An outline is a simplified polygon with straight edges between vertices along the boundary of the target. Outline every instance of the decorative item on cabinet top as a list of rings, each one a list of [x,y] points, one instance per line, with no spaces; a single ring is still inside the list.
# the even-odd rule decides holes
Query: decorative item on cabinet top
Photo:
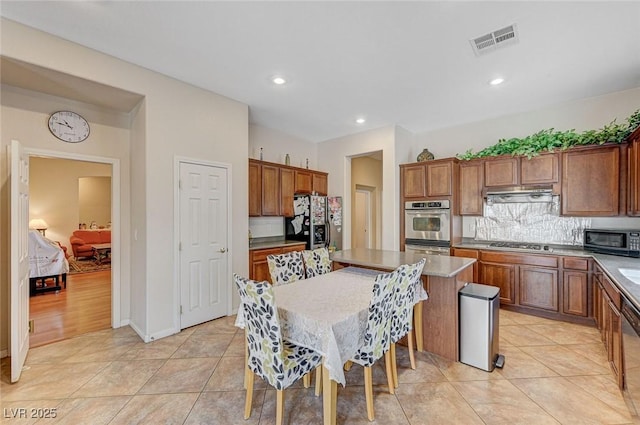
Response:
[[[432,160],[434,159],[434,155],[427,149],[429,148],[424,148],[422,152],[417,156],[417,160],[418,162],[422,162]]]

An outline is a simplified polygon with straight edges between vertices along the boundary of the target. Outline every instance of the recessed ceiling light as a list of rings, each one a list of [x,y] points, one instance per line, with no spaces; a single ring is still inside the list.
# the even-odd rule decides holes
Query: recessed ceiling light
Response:
[[[357,124],[362,124],[366,122],[366,119],[361,117],[359,118],[357,118],[356,121]]]
[[[497,78],[493,79],[488,83],[493,86],[494,86],[502,84],[504,82],[504,78],[499,77]]]
[[[272,82],[277,85],[282,85],[286,83],[287,82],[285,78],[281,76],[275,76],[273,77],[272,78]]]

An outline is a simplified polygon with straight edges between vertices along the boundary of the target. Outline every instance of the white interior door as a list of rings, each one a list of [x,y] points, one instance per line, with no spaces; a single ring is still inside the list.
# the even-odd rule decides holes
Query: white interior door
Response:
[[[29,188],[29,156],[23,152],[21,144],[17,140],[12,140],[8,157],[10,158],[10,205],[10,254],[11,258],[10,277],[11,320],[10,324],[11,332],[11,382],[18,381],[29,350],[29,273],[28,240]]]
[[[371,233],[370,229],[371,225],[371,215],[370,194],[368,191],[356,190],[355,194],[354,223],[354,227],[355,233],[354,238],[354,248],[371,248]]]
[[[179,163],[180,176],[180,273],[181,311],[180,328],[182,329],[226,315],[228,310],[228,251],[229,214],[228,209],[228,168],[183,162]]]

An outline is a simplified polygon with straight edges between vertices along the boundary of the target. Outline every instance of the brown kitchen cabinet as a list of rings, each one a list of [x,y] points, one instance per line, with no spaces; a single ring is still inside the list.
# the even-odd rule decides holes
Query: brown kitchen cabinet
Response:
[[[300,194],[310,194],[312,191],[313,184],[311,171],[307,170],[295,170],[295,193]]]
[[[474,249],[456,248],[451,248],[451,256],[467,258],[472,258],[478,260],[479,258],[479,251]],[[473,265],[473,282],[478,282],[479,277],[478,272],[478,266],[479,264],[477,260]]]
[[[559,182],[559,153],[542,153],[529,159],[525,157],[521,157],[520,162],[520,184],[524,186],[530,185],[553,184]]]
[[[426,164],[426,192],[428,198],[440,198],[453,196],[453,182],[454,162],[451,158],[444,160],[438,160],[428,161]]]
[[[461,161],[459,164],[459,215],[474,215],[481,216],[483,213],[483,194],[482,194],[484,183],[484,162],[481,160],[474,160],[470,161]]]
[[[312,191],[319,195],[326,196],[328,193],[328,173],[312,172]]]
[[[426,196],[426,169],[425,164],[421,163],[416,164],[401,164],[400,166],[402,195],[405,200],[423,200]]]
[[[509,264],[495,263],[483,261],[479,265],[479,283],[498,287],[500,290],[500,300],[501,304],[516,304],[516,285],[515,281],[516,277],[516,266]]]
[[[595,284],[598,288],[596,292],[597,299],[594,300],[599,306],[596,310],[597,325],[600,330],[607,354],[609,364],[620,389],[624,388],[623,362],[622,349],[622,323],[620,313],[622,298],[618,289],[600,267],[596,263],[594,276]]]
[[[280,216],[280,167],[266,164],[262,164],[262,216]]]
[[[562,215],[573,216],[619,216],[620,196],[620,149],[619,145],[576,148],[562,152]]]
[[[627,155],[628,160],[627,169],[627,215],[632,216],[640,216],[640,127],[629,136],[629,141]]]
[[[293,200],[295,192],[295,174],[294,170],[286,168],[280,168],[280,212],[283,217],[293,217],[294,215]]]
[[[301,251],[305,249],[305,243],[289,245],[285,247],[278,247],[250,250],[249,253],[249,261],[250,267],[249,278],[258,281],[267,281],[271,283],[271,277],[269,271],[267,260],[267,255],[276,255],[289,252],[297,251]]]
[[[563,300],[562,313],[583,317],[589,317],[589,274],[591,259],[580,257],[562,257],[563,270],[562,274],[563,290]]]
[[[484,162],[484,183],[485,187],[515,186],[519,184],[519,167],[520,157],[507,157],[501,156],[497,157],[487,158]]]
[[[249,183],[249,216],[262,216],[262,187],[261,168],[261,164],[253,160],[249,160],[248,170],[249,174],[248,185]]]

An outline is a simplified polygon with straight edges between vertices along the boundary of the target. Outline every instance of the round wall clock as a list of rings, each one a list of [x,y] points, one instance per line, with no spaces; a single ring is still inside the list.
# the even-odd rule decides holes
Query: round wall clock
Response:
[[[80,115],[74,112],[68,111],[58,111],[51,115],[48,121],[48,125],[49,129],[54,136],[63,141],[71,143],[76,143],[81,142],[87,139],[90,133],[89,123]]]

